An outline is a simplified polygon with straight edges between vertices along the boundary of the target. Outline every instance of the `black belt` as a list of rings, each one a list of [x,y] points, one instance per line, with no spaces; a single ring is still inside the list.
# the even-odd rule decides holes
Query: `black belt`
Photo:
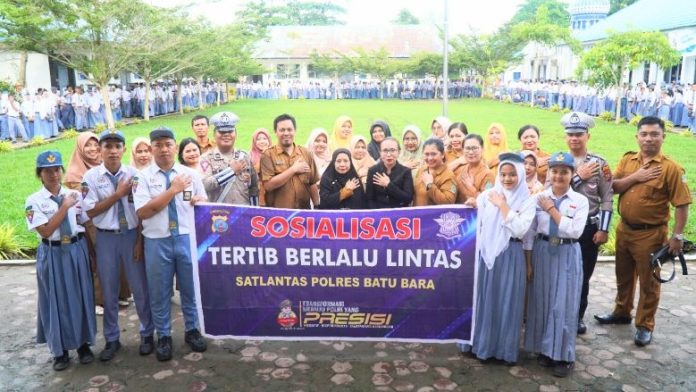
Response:
[[[547,235],[541,234],[537,234],[536,238],[545,241],[549,242],[553,244],[558,245],[570,244],[578,242],[578,239],[565,238],[551,237]]]
[[[42,243],[47,245],[54,246],[60,246],[60,245],[69,243],[71,244],[76,242],[84,237],[84,233],[79,233],[75,236],[65,240],[65,241],[61,240],[53,241],[43,238],[41,239]]]
[[[523,240],[518,238],[512,238],[511,236],[510,241],[511,242],[521,242],[519,243],[523,242]]]
[[[101,232],[119,234],[124,233],[124,231],[119,229],[111,230],[113,229],[103,229],[96,227],[97,231]]]
[[[652,225],[646,224],[631,224],[622,219],[621,221],[623,225],[632,230],[638,231],[643,230],[648,230],[658,228],[664,226],[665,224]]]

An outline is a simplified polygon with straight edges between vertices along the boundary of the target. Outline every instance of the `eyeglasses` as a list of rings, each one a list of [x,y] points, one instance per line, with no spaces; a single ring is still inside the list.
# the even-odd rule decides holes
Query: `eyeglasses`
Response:
[[[382,153],[386,155],[391,155],[396,154],[398,150],[393,148],[391,149],[382,149],[381,152]]]
[[[467,146],[469,147],[464,147],[464,150],[467,151],[472,152],[477,151],[481,149],[481,147],[477,146]]]

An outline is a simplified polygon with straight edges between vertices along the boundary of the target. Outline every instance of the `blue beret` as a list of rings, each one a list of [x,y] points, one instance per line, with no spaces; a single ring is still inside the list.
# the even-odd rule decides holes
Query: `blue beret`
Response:
[[[37,156],[36,163],[36,168],[44,168],[62,166],[62,158],[61,154],[57,151],[48,150],[41,153]]]
[[[549,159],[548,164],[549,168],[556,166],[565,166],[570,167],[573,171],[575,168],[575,161],[572,155],[566,152],[557,152],[552,155]]]

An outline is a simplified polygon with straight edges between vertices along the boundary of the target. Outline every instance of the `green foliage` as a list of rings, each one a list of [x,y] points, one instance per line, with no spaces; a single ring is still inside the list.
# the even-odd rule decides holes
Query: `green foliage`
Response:
[[[508,96],[509,97],[505,97],[503,101],[504,102],[509,104],[513,103],[513,102],[512,98]]]
[[[9,152],[13,150],[12,143],[8,141],[0,141],[0,153],[2,153]]]
[[[533,19],[513,25],[510,30],[510,35],[515,39],[523,43],[536,43],[548,47],[554,47],[560,44],[568,45],[574,53],[579,53],[582,49],[580,43],[573,37],[572,32],[568,23],[559,26],[552,21],[549,9],[547,5],[540,5],[537,9]]]
[[[599,118],[606,121],[610,121],[614,119],[614,114],[608,111],[603,111],[599,116]]]
[[[102,123],[99,123],[98,125],[97,123],[93,130],[93,132],[97,133],[97,134],[102,132],[107,129],[107,125]]]
[[[4,80],[0,80],[0,92],[7,92],[14,91],[14,88],[11,82]]]
[[[248,1],[244,8],[236,14],[238,20],[243,24],[251,27],[257,36],[263,36],[269,26],[286,25],[336,25],[343,24],[341,17],[347,12],[344,8],[338,5],[328,1],[304,1],[292,0],[282,5],[268,5],[265,0]]]
[[[565,108],[561,110],[562,115],[563,114],[570,113],[571,111],[571,109],[567,108]]]
[[[460,71],[471,71],[484,81],[483,87],[490,85],[498,75],[521,60],[520,43],[510,35],[503,32],[498,32],[488,35],[479,35],[473,34],[456,36],[450,42],[453,49],[451,53],[452,68]]]
[[[420,20],[407,9],[405,8],[400,10],[396,18],[392,22],[393,24],[400,25],[416,25],[420,24]]]
[[[123,128],[126,125],[124,121],[118,121],[114,123],[114,127],[117,129]]]
[[[672,121],[668,120],[664,120],[665,129],[663,130],[666,132],[670,132],[672,131],[674,127],[674,123]]]
[[[629,122],[630,125],[636,127],[642,118],[642,116],[640,115],[635,115]]]
[[[685,129],[680,132],[679,131],[679,135],[690,138],[694,137],[694,134],[689,129]]]
[[[75,138],[80,134],[73,128],[71,128],[66,130],[62,133],[62,137],[67,139],[71,139]]]
[[[136,125],[141,123],[143,121],[139,118],[134,118],[133,120],[132,118],[131,124],[132,124]]]
[[[610,15],[636,2],[638,0],[610,0],[610,8],[609,15]]]
[[[549,22],[560,27],[568,27],[570,24],[570,16],[568,12],[566,3],[555,0],[527,0],[524,4],[520,5],[517,11],[510,21],[508,25],[516,25],[522,23],[533,21],[539,8],[544,7],[547,9],[549,17]]]
[[[0,259],[4,260],[17,257],[23,258],[27,256],[25,252],[28,248],[27,244],[16,234],[14,226],[9,223],[4,223],[0,225]]]
[[[561,110],[560,106],[557,104],[555,104],[548,109],[552,112],[560,112]]]
[[[30,147],[40,146],[45,144],[47,143],[45,139],[41,136],[34,136],[28,143]]]

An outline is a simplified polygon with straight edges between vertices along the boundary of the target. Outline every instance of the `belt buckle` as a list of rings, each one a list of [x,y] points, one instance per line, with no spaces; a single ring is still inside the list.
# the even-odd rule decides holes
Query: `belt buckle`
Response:
[[[549,243],[554,246],[557,246],[561,244],[561,240],[559,237],[553,236],[551,237],[549,237]]]
[[[63,235],[65,236],[62,236],[61,241],[63,244],[67,244],[71,243],[71,237],[67,235]]]

